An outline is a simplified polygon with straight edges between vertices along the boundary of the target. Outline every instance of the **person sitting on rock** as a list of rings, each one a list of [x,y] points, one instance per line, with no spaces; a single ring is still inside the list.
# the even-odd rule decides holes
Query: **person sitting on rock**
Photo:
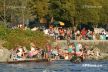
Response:
[[[19,47],[16,52],[17,56],[16,59],[19,60],[17,59],[22,59],[26,58],[25,55],[25,53],[22,47]]]
[[[82,48],[82,44],[80,43],[75,43],[75,53],[77,56],[81,56],[83,52]]]
[[[93,56],[94,54],[93,49],[91,49],[87,51],[87,56]]]
[[[74,53],[73,47],[72,43],[70,46],[69,44],[67,51],[68,49],[68,54],[70,60],[71,58],[73,53]]]
[[[29,57],[31,58],[35,56],[39,53],[39,50],[32,46],[30,49],[31,49],[29,53]]]

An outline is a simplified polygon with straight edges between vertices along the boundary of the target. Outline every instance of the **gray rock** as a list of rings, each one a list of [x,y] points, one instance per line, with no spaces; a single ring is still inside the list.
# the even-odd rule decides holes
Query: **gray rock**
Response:
[[[5,48],[0,48],[0,62],[7,62],[10,58],[10,54],[11,54],[9,50]]]

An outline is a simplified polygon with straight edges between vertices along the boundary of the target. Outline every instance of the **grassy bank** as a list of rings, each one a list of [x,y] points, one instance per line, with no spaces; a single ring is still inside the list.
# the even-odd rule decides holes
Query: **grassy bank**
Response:
[[[12,29],[8,28],[4,25],[1,24],[0,27],[0,35],[1,45],[3,41],[4,42],[6,43],[3,43],[3,46],[9,49],[15,48],[15,47],[19,45],[23,46],[27,46],[25,47],[29,48],[31,42],[35,44],[37,46],[35,47],[41,48],[45,48],[45,44],[50,41],[52,40],[52,38],[44,35],[44,33],[38,30],[39,31],[32,31],[28,29],[29,30],[16,29]]]

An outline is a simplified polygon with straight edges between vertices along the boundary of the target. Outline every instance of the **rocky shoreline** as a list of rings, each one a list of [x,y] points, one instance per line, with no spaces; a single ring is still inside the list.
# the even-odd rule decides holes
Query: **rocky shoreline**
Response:
[[[108,60],[108,53],[101,53],[101,55],[97,57],[98,56],[89,56],[85,59],[88,60]]]
[[[4,48],[0,48],[0,62],[6,62],[11,59],[10,58],[11,53],[8,49]]]
[[[108,53],[99,52],[99,56],[95,50],[99,50],[100,49],[95,49],[95,48],[90,52],[95,54],[91,55],[90,55],[85,58],[85,60],[108,60]],[[11,55],[11,51],[5,48],[0,48],[0,60],[1,64],[3,62],[11,61],[10,57]]]
[[[84,43],[85,44],[86,43],[90,48],[86,51],[89,52],[89,54],[90,55],[86,56],[85,60],[108,60],[108,46],[107,48],[108,42],[106,41],[92,41],[94,42],[90,41],[85,42],[87,41],[83,42],[85,41],[81,42],[83,44]],[[11,52],[12,54],[11,50],[9,50],[6,48],[2,47],[3,42],[0,42],[0,62],[6,62],[11,60],[10,58],[11,56]],[[65,41],[62,42],[62,41],[58,42],[55,43],[59,44],[62,48],[65,48],[67,44],[67,42]],[[88,50],[89,50],[90,51],[88,51]]]

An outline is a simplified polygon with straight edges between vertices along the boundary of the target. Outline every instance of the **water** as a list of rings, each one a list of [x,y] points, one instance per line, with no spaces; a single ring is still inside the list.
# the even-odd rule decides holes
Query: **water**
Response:
[[[85,61],[79,64],[75,64],[70,62],[71,61],[52,61],[54,62],[45,63],[47,62],[33,63],[27,63],[13,64],[0,64],[0,72],[108,72],[108,61]]]

